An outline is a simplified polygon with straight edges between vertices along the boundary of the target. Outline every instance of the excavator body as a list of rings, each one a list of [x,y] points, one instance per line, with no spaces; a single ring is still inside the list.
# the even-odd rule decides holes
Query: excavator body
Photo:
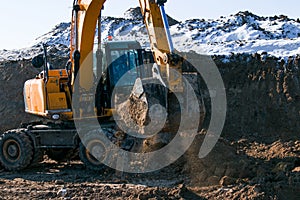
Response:
[[[137,68],[142,69],[143,62],[150,54],[141,48],[140,44],[136,41],[110,41],[102,44],[101,50],[98,50],[98,44],[95,44],[93,52],[93,63],[92,72],[93,90],[96,91],[94,87],[98,85],[96,94],[92,94],[93,96],[97,96],[95,104],[96,114],[92,108],[89,112],[85,110],[81,110],[81,115],[87,117],[91,117],[95,116],[100,117],[107,117],[112,116],[112,112],[113,108],[111,99],[114,89],[121,91],[126,88],[132,89],[135,80],[138,76]],[[41,116],[48,119],[68,121],[73,120],[72,105],[72,88],[70,84],[71,74],[68,64],[64,69],[54,69],[50,68],[48,63],[44,68],[44,70],[33,79],[27,80],[24,85],[24,92],[25,112],[35,115]],[[129,71],[131,71],[131,77],[126,83],[116,85],[122,76]],[[39,62],[45,64],[46,55],[42,56],[40,54],[36,59],[44,59]],[[117,87],[121,87],[123,89],[115,88]]]

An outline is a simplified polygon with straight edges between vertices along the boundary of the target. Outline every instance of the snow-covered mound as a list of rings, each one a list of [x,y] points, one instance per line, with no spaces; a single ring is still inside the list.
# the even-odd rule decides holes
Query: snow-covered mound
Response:
[[[278,57],[283,57],[292,56],[300,53],[300,25],[299,21],[294,20],[282,15],[273,17],[260,17],[251,13],[246,11],[247,12],[240,12],[234,15],[230,15],[229,17],[221,17],[216,20],[204,20],[197,19],[189,20],[171,27],[171,31],[173,34],[173,39],[179,50],[184,51],[193,50],[199,53],[209,54],[226,55],[233,53],[246,53],[267,52],[272,55]]]
[[[246,11],[225,17],[222,16],[217,20],[193,19],[179,22],[169,17],[170,28],[174,44],[177,50],[184,52],[194,51],[201,54],[218,55],[229,55],[233,53],[257,53],[266,52],[271,55],[278,57],[283,57],[294,56],[300,53],[300,21],[289,18],[283,15],[271,17],[261,17]],[[113,36],[114,40],[136,40],[140,42],[143,47],[149,47],[148,37],[145,26],[142,21],[142,16],[139,8],[132,8],[125,12],[124,16],[119,18],[111,17],[102,17],[102,38],[106,39],[109,36]],[[33,48],[42,42],[59,49],[69,45],[70,37],[70,23],[61,23],[55,27],[49,32],[36,39],[33,43]],[[0,51],[0,60],[7,59],[32,56],[32,46],[29,54],[29,48],[25,49],[12,51]]]
[[[69,46],[70,42],[70,23],[61,23],[57,25],[51,30],[51,31],[37,38],[35,42],[34,40],[34,44],[45,43],[49,45],[61,44],[62,45]]]

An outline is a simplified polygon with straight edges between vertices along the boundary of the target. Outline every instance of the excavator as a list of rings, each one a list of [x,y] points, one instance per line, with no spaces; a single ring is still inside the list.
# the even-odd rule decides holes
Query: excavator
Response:
[[[116,120],[113,116],[116,111],[115,103],[119,99],[129,98],[121,93],[140,88],[138,83],[150,81],[157,83],[147,88],[143,86],[144,91],[136,94],[139,99],[143,93],[147,98],[156,97],[165,108],[168,106],[168,96],[172,93],[181,93],[184,89],[182,78],[177,74],[182,74],[182,65],[183,59],[176,55],[172,42],[166,13],[164,7],[167,0],[139,0],[141,11],[149,37],[152,52],[145,51],[137,41],[109,41],[102,43],[101,34],[101,13],[104,7],[105,0],[74,0],[73,6],[71,26],[70,59],[64,68],[57,69],[52,67],[47,60],[47,47],[43,44],[44,54],[33,57],[32,66],[43,69],[36,77],[24,83],[24,97],[25,111],[30,114],[48,119],[47,122],[34,122],[23,124],[20,128],[7,131],[0,136],[0,163],[8,171],[18,171],[34,165],[42,160],[45,153],[51,158],[60,161],[66,159],[70,159],[79,155],[80,159],[90,170],[101,170],[103,166],[100,156],[95,155],[92,151],[99,152],[103,151],[99,145],[102,141],[97,141],[89,134],[94,128],[89,122],[96,119],[103,129],[107,130],[104,134],[113,142],[126,150],[130,150],[134,145],[134,140],[121,131],[116,124]],[[79,134],[75,121],[85,125],[83,129],[86,134]],[[123,74],[130,74],[129,78],[122,80]],[[163,89],[162,85],[166,85],[168,89]],[[155,65],[149,67],[149,63],[154,63]],[[141,121],[146,122],[145,118]]]

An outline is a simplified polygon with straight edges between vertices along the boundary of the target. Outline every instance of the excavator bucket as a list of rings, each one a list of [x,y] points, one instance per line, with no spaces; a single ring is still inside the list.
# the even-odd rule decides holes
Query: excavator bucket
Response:
[[[142,79],[138,78],[135,82],[133,89],[127,101],[117,106],[117,111],[124,124],[126,127],[126,132],[135,132],[140,135],[141,138],[151,135],[153,135],[160,131],[164,126],[166,122],[167,118],[167,96],[168,90],[160,80],[155,78]],[[121,128],[124,130],[124,127]]]

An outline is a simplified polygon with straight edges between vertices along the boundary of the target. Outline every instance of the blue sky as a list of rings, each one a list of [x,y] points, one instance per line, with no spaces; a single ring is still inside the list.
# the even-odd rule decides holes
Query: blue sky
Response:
[[[16,0],[5,0],[1,2],[0,23],[1,30],[0,35],[0,49],[16,49],[28,46],[36,38],[49,31],[57,24],[61,22],[69,22],[71,17],[72,0],[28,0],[24,1]],[[181,21],[192,18],[217,18],[220,16],[225,16],[236,13],[240,11],[248,10],[259,15],[270,16],[284,14],[292,18],[300,18],[300,12],[299,10],[300,4],[299,0],[287,0],[283,1],[271,0],[213,0],[206,1],[196,0],[187,0],[183,1],[179,0],[168,0],[165,6],[168,14],[174,18]],[[138,0],[107,0],[104,12],[104,15],[119,16],[123,14],[128,8],[138,6]]]

